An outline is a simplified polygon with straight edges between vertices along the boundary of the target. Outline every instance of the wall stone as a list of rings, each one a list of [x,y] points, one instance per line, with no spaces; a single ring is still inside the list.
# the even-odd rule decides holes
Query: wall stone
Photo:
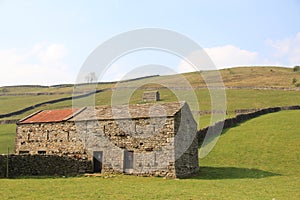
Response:
[[[52,123],[47,123],[25,124],[19,124],[17,127],[17,133],[15,139],[15,153],[18,154],[26,153],[31,154],[37,154],[58,155],[60,156],[67,155],[70,157],[78,158],[82,158],[84,159],[88,157],[87,153],[79,135],[76,130],[75,123],[67,121],[68,122]]]
[[[180,177],[179,178],[191,176],[199,170],[198,147],[197,124],[194,119],[187,104],[182,107],[181,112],[178,112],[175,116],[175,130],[176,134],[175,139],[175,161],[174,165],[176,174],[176,177]]]
[[[142,100],[145,101],[159,101],[160,99],[160,93],[157,91],[146,91],[148,92],[144,92],[143,95]]]
[[[293,106],[273,107],[269,108],[259,109],[249,109],[237,110],[236,113],[244,113],[242,114],[237,114],[235,117],[226,119],[215,124],[211,126],[209,126],[198,131],[197,136],[198,134],[198,141],[200,147],[209,131],[210,129],[211,131],[209,135],[212,137],[216,137],[214,135],[221,129],[225,129],[233,127],[241,123],[250,119],[258,117],[265,114],[271,113],[278,112],[282,110],[300,110],[300,106],[296,105]]]
[[[18,120],[0,120],[0,124],[13,124],[17,123]]]
[[[174,118],[169,118],[157,119],[157,123],[153,125],[153,119],[148,118],[144,118],[128,120],[104,120],[81,122],[75,122],[79,125],[82,136],[89,155],[92,155],[94,151],[103,151],[103,173],[124,173],[124,151],[133,151],[134,157],[133,167],[131,171],[126,173],[144,176],[167,176],[174,177],[176,176],[175,171],[170,171],[170,165],[174,165]]]
[[[84,173],[92,171],[92,165],[91,161],[87,160],[79,159],[74,159],[67,156],[47,155],[9,155],[8,174],[9,177],[28,176],[73,176]],[[7,156],[0,155],[0,177],[7,177]]]

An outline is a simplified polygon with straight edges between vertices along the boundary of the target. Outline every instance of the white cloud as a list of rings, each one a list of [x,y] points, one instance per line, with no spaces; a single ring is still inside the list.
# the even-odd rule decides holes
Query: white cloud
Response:
[[[47,85],[71,82],[74,80],[70,73],[68,73],[69,66],[65,64],[64,60],[67,54],[67,50],[65,46],[61,44],[53,44],[41,43],[35,45],[31,48],[27,49],[16,49],[0,50],[0,67],[1,71],[0,78],[0,85],[8,85],[31,84],[38,84]]]
[[[268,39],[266,42],[266,52],[261,52],[249,51],[230,44],[222,46],[207,48],[204,49],[205,51],[212,60],[217,68],[224,68],[238,66],[260,66],[264,65],[283,66],[294,66],[300,64],[300,32],[293,37],[283,39],[279,40],[272,40]],[[178,68],[180,72],[186,72],[195,70],[187,62],[182,61]]]
[[[187,72],[196,71],[196,69],[189,63],[182,59],[179,64],[178,67],[178,73],[183,73]]]
[[[98,81],[112,81],[121,80],[124,75],[125,73],[126,75],[126,71],[125,71],[123,66],[123,68],[119,65],[115,63],[113,63],[102,76]]]
[[[300,64],[300,32],[296,34],[296,36],[279,40],[267,40],[267,45],[272,48],[271,49],[271,55],[273,62],[277,62],[282,63],[286,65],[292,66]]]
[[[201,52],[196,56],[202,55],[203,58],[199,58],[198,60],[194,58],[192,58],[193,61],[201,65],[200,68],[201,70],[218,69],[229,67],[237,66],[256,65],[259,63],[259,55],[257,52],[253,52],[241,49],[233,45],[227,45],[223,46],[208,48],[204,48],[204,50],[215,66],[215,67],[212,66],[210,62],[207,61],[206,56],[204,56]],[[183,60],[182,59],[178,67],[178,70],[180,73],[194,71],[196,70],[192,65],[187,62]]]
[[[210,70],[215,69],[215,67],[211,61],[209,57],[204,49],[196,51],[193,52],[184,59],[180,59],[179,65],[178,68],[178,72],[180,73],[193,71],[204,70]]]
[[[32,51],[33,54],[37,54],[42,64],[57,64],[61,63],[61,62],[67,54],[67,50],[64,45],[60,44],[52,44],[48,45],[44,44],[39,44],[35,45]]]
[[[247,50],[241,49],[240,48],[233,45],[224,45],[226,46],[222,46],[210,48],[205,48],[205,50],[214,63],[217,68],[221,68],[237,66],[256,65],[259,61],[259,56],[257,52],[252,52]]]
[[[75,79],[75,74],[71,70],[70,66],[66,62],[68,51],[63,44],[49,43],[38,43],[27,49],[17,48],[0,50],[0,86],[5,85],[28,84],[37,84],[48,85],[64,83],[72,83]],[[265,52],[261,51],[250,51],[231,44],[203,49],[212,60],[217,68],[223,68],[237,66],[264,65],[291,66],[300,65],[300,32],[293,37],[277,40],[267,40],[265,44]],[[170,66],[170,69],[176,70],[180,73],[196,70],[189,63],[166,53],[144,51],[141,53],[137,53],[115,62],[106,72],[100,81],[109,81],[121,79],[124,75],[134,69],[134,66],[141,66],[150,63],[157,63],[164,66]],[[140,71],[150,75],[162,73],[154,67],[151,72],[145,71]],[[204,67],[210,63],[203,63],[203,58],[194,58],[194,60],[200,59]],[[144,74],[138,74],[142,76]]]

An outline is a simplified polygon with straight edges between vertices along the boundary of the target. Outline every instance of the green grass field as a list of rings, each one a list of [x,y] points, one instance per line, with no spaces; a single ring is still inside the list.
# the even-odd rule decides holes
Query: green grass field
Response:
[[[299,123],[300,111],[281,111],[281,112],[265,115],[248,121],[233,128],[226,130],[219,140],[212,152],[206,157],[200,161],[200,172],[194,177],[188,179],[172,180],[166,180],[161,178],[147,177],[140,177],[120,175],[108,177],[39,178],[0,179],[1,190],[0,195],[3,199],[120,199],[272,199],[300,199],[300,193],[299,189],[300,181],[300,148],[299,144],[300,138],[300,128]]]
[[[11,154],[14,150],[14,139],[16,131],[16,125],[14,124],[3,124],[5,125],[0,125],[0,154],[7,154],[8,149],[8,147]]]
[[[63,95],[49,95],[29,96],[0,96],[0,114],[4,114],[15,111],[40,103],[47,101],[61,98],[71,96],[70,94],[68,95]]]

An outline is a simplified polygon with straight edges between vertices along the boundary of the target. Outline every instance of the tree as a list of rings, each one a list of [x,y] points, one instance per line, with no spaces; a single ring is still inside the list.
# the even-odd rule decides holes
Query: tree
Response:
[[[96,81],[97,80],[96,73],[95,72],[92,72],[88,73],[85,77],[85,81],[88,83],[92,83]]]
[[[1,92],[5,93],[10,91],[6,88],[2,88],[1,91]]]

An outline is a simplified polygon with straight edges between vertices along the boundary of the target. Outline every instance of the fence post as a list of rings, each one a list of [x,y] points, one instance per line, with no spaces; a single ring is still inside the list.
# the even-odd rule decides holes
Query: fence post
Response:
[[[7,156],[6,169],[6,176],[8,179],[9,175],[9,148],[8,146],[7,152]]]

